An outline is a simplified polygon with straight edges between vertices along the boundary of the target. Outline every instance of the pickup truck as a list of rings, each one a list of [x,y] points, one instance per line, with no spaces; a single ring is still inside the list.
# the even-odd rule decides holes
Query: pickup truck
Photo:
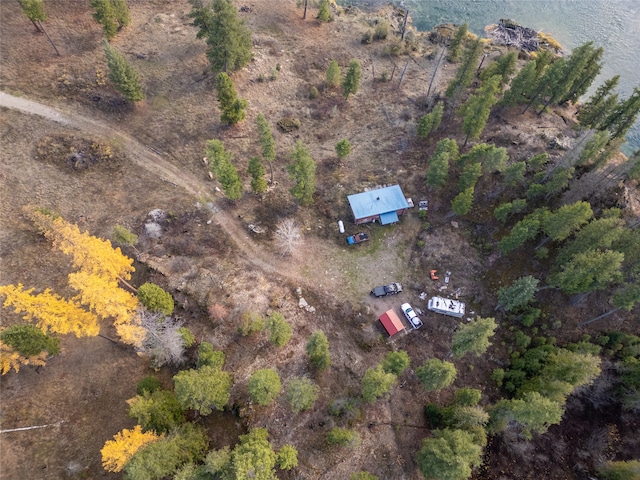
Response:
[[[361,243],[369,240],[369,238],[368,234],[364,233],[357,233],[357,234],[350,236],[347,237],[347,243],[350,245]]]
[[[413,329],[417,329],[423,326],[423,322],[421,320],[414,311],[409,303],[405,303],[401,305],[401,309],[409,322],[413,328]]]
[[[375,287],[371,292],[371,296],[372,295],[376,297],[380,297],[397,294],[403,291],[403,286],[399,283],[394,282],[387,285]]]

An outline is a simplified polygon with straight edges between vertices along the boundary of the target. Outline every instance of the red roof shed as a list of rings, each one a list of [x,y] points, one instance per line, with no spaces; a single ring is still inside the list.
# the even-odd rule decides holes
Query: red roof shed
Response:
[[[383,326],[390,336],[394,335],[405,329],[405,326],[397,315],[393,310],[388,310],[378,318]]]

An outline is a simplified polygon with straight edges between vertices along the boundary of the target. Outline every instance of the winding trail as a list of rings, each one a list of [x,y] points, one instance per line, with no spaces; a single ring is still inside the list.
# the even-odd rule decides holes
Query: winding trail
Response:
[[[11,95],[0,91],[0,106],[39,116],[63,125],[101,137],[107,137],[118,141],[130,160],[169,183],[185,190],[195,198],[210,197],[212,188],[211,183],[180,169],[129,135],[107,124],[70,111],[66,112],[28,99]],[[219,225],[244,254],[245,259],[263,272],[288,279],[301,286],[312,287],[311,281],[300,274],[298,266],[293,265],[291,261],[282,260],[266,252],[254,242],[244,226],[240,224],[219,205],[211,209]]]

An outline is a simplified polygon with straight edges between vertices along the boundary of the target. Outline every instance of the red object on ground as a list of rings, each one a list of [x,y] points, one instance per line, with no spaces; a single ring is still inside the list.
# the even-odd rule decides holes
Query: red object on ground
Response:
[[[437,274],[437,270],[431,270],[430,273],[430,278],[435,281],[436,280],[440,279],[439,278],[436,274]]]

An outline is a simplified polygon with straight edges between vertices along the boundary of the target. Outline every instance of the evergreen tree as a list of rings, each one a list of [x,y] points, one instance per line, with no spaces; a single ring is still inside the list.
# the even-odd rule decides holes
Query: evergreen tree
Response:
[[[599,478],[603,480],[632,480],[640,478],[640,460],[614,461],[609,460],[606,464],[598,469]]]
[[[325,77],[327,84],[330,88],[334,88],[340,85],[341,73],[339,65],[336,60],[332,60],[329,65],[326,71]]]
[[[425,138],[437,130],[440,125],[444,109],[443,103],[439,102],[434,108],[431,112],[421,117],[419,121],[418,128],[418,136],[421,138]]]
[[[265,192],[267,188],[267,183],[264,177],[266,171],[262,163],[258,157],[251,157],[249,161],[248,168],[248,173],[252,176],[251,187],[253,192],[257,194],[261,194]]]
[[[46,20],[46,15],[44,7],[44,0],[19,0],[19,3],[22,8],[23,14],[32,22],[35,27],[37,31],[42,31],[38,23]]]
[[[481,39],[477,38],[469,47],[464,50],[461,64],[456,73],[456,75],[449,85],[445,93],[448,98],[453,98],[455,94],[468,87],[473,80],[475,73],[478,61],[483,49]]]
[[[605,288],[611,283],[622,280],[621,266],[624,260],[624,253],[610,250],[590,250],[585,252],[573,255],[569,261],[562,266],[562,270],[550,276],[547,282],[553,286],[558,287],[569,294],[586,293]]]
[[[538,98],[550,98],[549,102],[556,98],[560,98],[564,92],[563,88],[564,84],[563,82],[565,73],[566,61],[564,58],[559,58],[553,62],[550,66],[545,69],[543,74],[537,81],[529,102],[521,114],[525,113]],[[545,109],[543,108],[541,112]]]
[[[468,25],[469,24],[465,23],[458,27],[450,43],[449,43],[447,59],[451,62],[457,62],[460,55],[466,39],[468,31]]]
[[[547,212],[541,216],[541,230],[549,237],[547,238],[558,242],[566,239],[592,218],[593,212],[589,203],[582,201],[567,205],[564,205],[552,213]],[[547,240],[546,238],[543,245]]]
[[[230,161],[232,158],[232,154],[226,151],[222,141],[215,139],[207,141],[205,152],[207,156],[209,168],[212,174],[217,176],[219,167],[224,161]]]
[[[129,25],[131,21],[129,12],[126,0],[112,0],[113,7],[115,20],[118,24],[120,29]]]
[[[595,249],[610,249],[614,243],[620,239],[624,231],[624,220],[614,217],[603,217],[592,221],[577,231],[574,237],[571,241],[565,243],[556,257],[556,263],[561,266],[570,260],[575,254],[584,252]]]
[[[231,460],[233,476],[231,478],[237,479],[276,480],[274,468],[278,458],[272,446],[268,440],[268,431],[264,428],[253,428],[247,434],[239,436],[240,441],[231,454]]]
[[[416,461],[421,472],[427,480],[465,480],[471,476],[473,468],[482,465],[482,447],[476,444],[471,434],[463,430],[451,429],[433,430],[433,437],[424,438],[420,451],[416,455]]]
[[[466,136],[463,146],[465,146],[469,138],[474,139],[478,139],[485,126],[490,114],[491,108],[497,101],[497,94],[500,88],[500,76],[493,76],[484,82],[476,95],[471,95],[466,102],[461,108],[459,112],[463,117],[462,129]]]
[[[349,447],[356,448],[361,442],[360,435],[356,431],[344,428],[334,427],[327,434],[327,443],[330,445],[337,445],[343,447]]]
[[[185,422],[185,413],[180,403],[175,396],[173,392],[165,390],[157,390],[153,392],[146,391],[127,401],[129,405],[129,416],[137,420],[138,424],[146,431],[152,431],[158,435],[169,432],[179,425]]]
[[[268,317],[265,325],[270,334],[270,340],[276,347],[283,347],[288,343],[292,335],[292,329],[291,324],[287,323],[283,315],[278,312],[272,312]]]
[[[450,160],[456,160],[458,156],[458,146],[454,139],[443,139],[438,142],[434,154],[428,159],[429,166],[425,178],[427,186],[431,186],[438,189],[445,185],[447,180]]]
[[[416,375],[422,383],[426,391],[440,390],[452,384],[456,377],[457,373],[455,366],[450,362],[437,359],[429,359],[421,366],[416,369]]]
[[[27,324],[16,324],[6,328],[0,332],[0,341],[14,350],[24,357],[32,357],[40,354],[45,351],[48,356],[56,356],[60,351],[60,342],[58,338],[49,336],[39,328],[35,326]]]
[[[631,96],[625,100],[620,102],[609,116],[600,124],[600,129],[610,130],[612,139],[621,138],[625,135],[634,123],[640,112],[640,87],[635,87]]]
[[[563,409],[560,403],[542,396],[538,392],[524,393],[523,399],[500,400],[493,406],[489,412],[490,416],[489,431],[493,433],[498,433],[504,431],[511,423],[519,428],[520,432],[525,439],[530,440],[533,433],[543,434],[548,430],[549,426],[560,423],[563,413]]]
[[[582,166],[589,165],[592,161],[596,159],[606,146],[610,139],[608,131],[599,131],[593,135],[591,139],[587,142],[582,151],[579,158],[576,163],[576,166]]]
[[[313,201],[313,194],[315,193],[316,183],[315,173],[316,165],[314,161],[311,157],[307,149],[301,141],[297,141],[292,156],[292,162],[288,167],[289,173],[295,184],[290,191],[294,198],[302,205],[310,205]]]
[[[328,0],[320,0],[320,3],[318,9],[318,13],[317,18],[322,22],[327,22],[331,20],[329,2]]]
[[[473,186],[461,191],[452,201],[451,205],[452,209],[456,215],[466,215],[470,211],[473,201],[474,191],[474,187]]]
[[[579,110],[577,116],[580,124],[585,127],[592,127],[597,128],[601,120],[609,116],[617,104],[618,94],[612,93],[614,88],[618,85],[620,76],[616,75],[606,81],[598,88],[594,94]]]
[[[91,6],[94,10],[93,16],[94,20],[102,26],[104,34],[107,40],[111,40],[116,34],[118,30],[118,25],[116,21],[116,14],[112,0],[91,0]]]
[[[509,287],[501,287],[498,292],[498,305],[496,308],[502,307],[507,312],[517,308],[526,306],[533,301],[539,280],[530,275],[516,279]]]
[[[524,183],[524,176],[526,172],[526,162],[514,162],[505,169],[504,174],[504,182],[507,186],[512,187]]]
[[[245,119],[246,113],[247,101],[238,97],[234,84],[228,75],[221,71],[216,77],[215,87],[217,92],[217,97],[221,112],[221,121],[230,125],[234,125]]]
[[[232,379],[230,374],[221,370],[216,367],[204,365],[197,369],[183,370],[173,377],[176,397],[184,408],[196,411],[201,415],[209,415],[214,409],[222,411],[228,402],[230,397],[230,390],[232,383]]]
[[[296,448],[291,445],[283,445],[278,452],[277,459],[278,467],[283,470],[290,470],[298,466],[298,452]]]
[[[153,283],[146,282],[137,289],[137,296],[140,302],[151,312],[159,312],[165,315],[172,315],[174,308],[174,301],[172,296],[159,286]]]
[[[329,344],[326,336],[323,331],[317,330],[310,336],[306,346],[306,352],[312,366],[319,370],[323,370],[327,368],[331,365],[331,358],[329,348]]]
[[[498,74],[500,80],[500,90],[508,82],[510,77],[516,70],[517,53],[514,51],[500,56],[484,70],[480,73],[480,78],[483,82]]]
[[[212,4],[211,2],[205,2],[202,0],[189,0],[193,9],[187,16],[193,20],[190,25],[194,26],[198,28],[198,32],[195,37],[199,39],[207,37],[209,31],[213,29],[213,20],[214,14]]]
[[[540,230],[540,214],[535,212],[528,215],[513,226],[509,234],[501,239],[498,245],[499,250],[505,255],[522,246],[525,242],[534,238],[537,236]]]
[[[410,359],[408,354],[404,351],[400,350],[400,351],[389,352],[386,356],[384,360],[381,365],[383,369],[386,373],[391,373],[397,376],[401,375],[406,369],[410,364]]]
[[[379,397],[383,396],[389,392],[392,386],[396,383],[397,379],[396,375],[392,373],[386,373],[381,364],[376,367],[368,369],[365,374],[362,380],[362,396],[364,401],[368,403],[374,403]]]
[[[248,389],[251,399],[259,405],[263,406],[272,404],[280,393],[282,386],[280,377],[274,369],[259,369],[250,376],[248,383]]]
[[[337,154],[340,159],[344,159],[345,158],[350,154],[351,148],[350,142],[346,139],[342,139],[336,143],[335,148]]]
[[[242,197],[243,189],[241,181],[236,168],[228,159],[223,159],[218,166],[216,171],[216,175],[221,184],[222,190],[227,198],[232,201],[236,201]]]
[[[480,162],[485,173],[489,174],[495,172],[501,172],[505,170],[508,158],[507,150],[503,147],[497,147],[493,144],[487,144],[484,143],[476,145],[467,153],[459,157],[457,164],[461,167],[466,168],[467,163]]]
[[[451,351],[456,358],[460,358],[467,353],[471,352],[478,356],[483,355],[491,344],[489,340],[495,333],[497,326],[494,318],[477,318],[476,320],[461,325],[455,333],[453,337]]]
[[[258,114],[256,119],[262,151],[263,158],[268,164],[270,168],[270,183],[273,184],[273,162],[276,158],[275,141],[270,126],[262,114]]]
[[[140,82],[140,76],[126,60],[123,55],[112,46],[105,40],[103,45],[109,72],[108,76],[110,81],[114,84],[117,90],[121,92],[127,101],[134,102],[143,100],[144,96]]]
[[[252,43],[251,32],[244,26],[244,22],[239,19],[236,9],[232,2],[228,0],[213,0],[210,6],[201,7],[205,10],[194,9],[194,23],[200,27],[200,36],[205,37],[208,46],[207,57],[214,72],[232,72],[238,70],[247,64],[252,56]]]
[[[568,79],[567,93],[558,101],[562,105],[569,101],[576,103],[581,96],[585,94],[595,79],[599,74],[602,68],[601,59],[604,52],[603,47],[593,48],[593,42],[587,42],[574,50],[571,55],[567,66],[569,70],[567,74]]]
[[[509,89],[505,92],[501,101],[500,102],[500,106],[509,107],[526,103],[533,89],[536,79],[536,60],[530,60],[524,67],[520,69],[517,75],[511,80]]]
[[[549,50],[544,50],[537,52],[535,59],[535,64],[536,70],[535,79],[536,81],[540,79],[548,66],[554,61],[555,57],[553,53]]]
[[[301,377],[290,380],[287,386],[285,397],[287,401],[290,405],[292,410],[296,414],[308,409],[312,408],[319,394],[319,387],[307,378]]]
[[[354,95],[358,92],[361,75],[361,67],[359,61],[354,59],[350,63],[344,78],[342,85],[343,96],[348,99],[349,95],[354,94]]]

